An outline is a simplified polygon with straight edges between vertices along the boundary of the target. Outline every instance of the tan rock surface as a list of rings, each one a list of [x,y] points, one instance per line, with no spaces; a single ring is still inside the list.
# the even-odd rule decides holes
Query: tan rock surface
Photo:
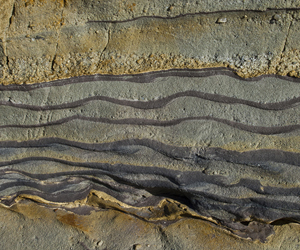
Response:
[[[204,249],[257,249],[269,250],[284,249],[291,250],[300,248],[298,238],[300,228],[298,224],[291,223],[282,226],[275,225],[275,235],[269,237],[269,242],[264,244],[243,239],[234,236],[207,221],[196,220],[191,218],[186,218],[168,225],[149,224],[129,215],[112,210],[93,211],[89,214],[83,215],[79,215],[59,209],[49,207],[47,208],[27,201],[14,206],[9,210],[1,208],[0,226],[2,239],[0,245],[2,249],[11,248],[21,249],[25,246],[29,249],[80,249],[84,250],[89,249],[122,249],[127,250],[135,249],[139,246],[143,249]],[[10,221],[9,225],[6,221]],[[14,237],[10,237],[13,233]]]
[[[263,74],[272,74],[289,75],[298,77],[299,67],[298,61],[299,47],[297,31],[299,10],[297,2],[289,3],[281,1],[269,2],[265,5],[247,4],[243,2],[228,2],[212,5],[208,2],[175,2],[170,5],[174,7],[168,10],[168,1],[162,3],[148,2],[137,3],[112,1],[91,2],[79,1],[30,1],[18,0],[13,3],[8,2],[2,6],[13,14],[3,16],[2,39],[1,52],[2,56],[2,84],[18,83],[33,83],[82,75],[100,74],[123,74],[144,72],[174,68],[189,68],[196,69],[208,67],[229,67],[235,70],[241,77],[252,77]],[[224,18],[225,22],[218,23],[219,18]]]

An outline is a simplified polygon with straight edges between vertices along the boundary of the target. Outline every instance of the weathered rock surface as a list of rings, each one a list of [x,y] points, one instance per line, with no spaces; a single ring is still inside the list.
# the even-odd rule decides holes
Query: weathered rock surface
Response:
[[[171,2],[151,1],[129,2],[117,1],[32,1],[16,0],[3,5],[6,14],[2,17],[3,23],[0,29],[2,43],[0,44],[1,80],[3,84],[14,84],[33,83],[82,75],[103,74],[130,74],[176,68],[184,68],[197,69],[209,67],[230,67],[243,77],[252,77],[264,74],[288,75],[298,77],[299,69],[299,38],[298,33],[300,4],[296,1],[267,1],[264,5],[260,2],[228,1],[213,4],[209,1]]]
[[[0,28],[0,165],[0,202],[2,216],[0,222],[1,248],[20,249],[24,245],[29,249],[124,249],[297,249],[300,217],[300,170],[299,108],[300,94],[298,33],[300,4],[296,1],[270,1],[266,2],[222,1],[213,4],[209,1],[34,1],[3,1]]]
[[[298,236],[299,234],[299,225],[294,223],[282,225],[274,225],[274,229],[276,236],[272,238],[266,243],[254,242],[246,240],[240,239],[206,221],[196,220],[192,218],[185,218],[168,225],[160,224],[148,223],[124,213],[112,210],[93,211],[90,215],[84,214],[78,214],[66,211],[62,209],[48,208],[43,207],[28,201],[24,201],[15,205],[9,210],[1,208],[0,226],[2,229],[0,246],[4,249],[8,248],[21,249],[25,246],[29,249],[78,249],[82,250],[91,249],[139,249],[149,249],[153,250],[160,249],[215,249],[219,248],[224,249],[290,249],[295,249],[299,248]],[[11,234],[19,240],[11,241]]]
[[[207,69],[198,71],[176,70],[128,76],[87,76],[41,84],[22,86],[15,85],[2,87],[0,98],[1,122],[1,175],[2,181],[0,193],[2,204],[7,207],[16,206],[24,197],[57,208],[70,209],[75,213],[91,208],[104,209],[119,211],[151,223],[172,223],[190,218],[194,221],[211,221],[237,236],[265,242],[270,235],[274,234],[274,223],[287,219],[291,222],[300,221],[299,208],[299,125],[295,115],[298,111],[299,97],[294,97],[299,90],[299,80],[288,77],[264,77],[248,80],[239,77],[225,69]]]

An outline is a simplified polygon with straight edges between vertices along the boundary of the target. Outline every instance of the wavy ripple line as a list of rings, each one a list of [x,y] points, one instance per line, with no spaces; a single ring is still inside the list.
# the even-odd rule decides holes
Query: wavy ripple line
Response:
[[[271,194],[290,196],[300,196],[300,187],[287,188],[267,186],[262,186],[260,181],[252,179],[247,179],[241,178],[239,182],[235,184],[225,183],[225,179],[217,175],[209,176],[200,172],[196,172],[186,171],[181,174],[188,176],[192,174],[199,176],[202,181],[226,188],[235,187],[245,187],[259,194],[273,195]],[[107,185],[107,183],[97,178],[100,177],[106,172],[97,169],[82,171],[72,171],[62,172],[47,174],[34,174],[23,171],[11,169],[0,170],[0,178],[5,178],[5,175],[16,174],[20,175],[29,179],[20,184],[26,185],[26,181],[35,182],[42,182],[48,179],[63,178],[58,180],[57,179],[57,183],[64,181],[68,181],[68,183],[79,183],[79,181],[74,179],[73,176],[83,181],[87,180],[99,184],[103,185],[103,184]],[[183,183],[189,178],[182,178],[182,182],[174,182],[175,177],[178,173],[178,171],[168,170],[169,178],[168,178],[173,184],[185,186],[193,183]],[[2,183],[0,186],[0,190],[14,186],[17,182],[13,181],[4,185],[4,187]],[[198,182],[196,178],[192,178],[191,182],[192,181]],[[51,183],[47,184],[50,186],[54,184],[52,179]],[[110,188],[114,189],[115,187],[111,184]],[[152,177],[157,176],[154,172]],[[155,169],[155,167],[148,167],[152,169]],[[135,172],[134,172],[131,174],[140,174]],[[151,173],[148,171],[148,175]],[[112,177],[114,175],[111,173]],[[115,191],[120,191],[116,189]],[[150,178],[151,176],[147,177]]]
[[[245,179],[241,179],[239,183],[232,185],[228,185],[224,184],[219,176],[207,176],[200,172],[183,172],[179,178],[172,176],[178,174],[178,171],[169,171],[164,181],[156,180],[137,180],[126,176],[127,171],[125,171],[125,175],[115,169],[116,173],[112,173],[112,171],[106,171],[106,173],[97,173],[101,175],[108,175],[121,184],[115,187],[124,192],[123,185],[136,189],[142,188],[149,191],[153,195],[157,195],[155,188],[161,191],[167,189],[171,195],[176,193],[178,197],[182,196],[192,200],[192,208],[197,210],[199,212],[207,210],[207,200],[212,205],[216,202],[222,204],[225,211],[230,211],[238,214],[238,211],[235,212],[230,209],[236,207],[244,203],[249,204],[249,199],[252,204],[259,204],[266,209],[275,208],[284,212],[288,211],[299,218],[299,214],[298,212],[300,206],[299,202],[288,202],[281,200],[274,200],[274,196],[298,196],[300,192],[300,188],[291,188],[269,187],[267,186],[261,189],[261,185],[258,180]],[[42,191],[43,194],[47,195],[53,199],[52,195],[57,196],[56,197],[65,192],[64,188],[69,185],[76,185],[85,180],[89,180],[92,182],[88,186],[88,190],[102,188],[98,185],[104,184],[104,188],[111,189],[106,184],[93,178],[92,179],[88,178],[68,179],[56,184],[52,184],[47,185],[41,184],[35,181],[13,181],[0,186],[0,190],[4,190],[8,188],[16,186],[31,187]],[[264,197],[234,198],[221,196],[214,193],[213,189],[198,190],[192,187],[185,186],[187,180],[189,184],[194,182],[197,183],[202,182],[217,185],[226,188],[244,187],[258,194],[266,196]],[[69,195],[74,199],[74,196],[81,192],[73,191],[69,191]],[[153,169],[149,169],[155,176],[162,173],[156,173]],[[160,196],[168,195],[167,193],[160,193]],[[25,190],[23,191],[19,191],[19,193],[24,193],[29,191]],[[289,205],[289,209],[285,209],[287,204]],[[200,204],[205,207],[198,207]],[[198,178],[193,178],[194,175]]]
[[[37,140],[19,142],[15,141],[8,141],[0,142],[0,148],[22,148],[45,147],[49,147],[53,145],[63,145],[69,147],[74,147],[86,150],[100,152],[127,152],[128,148],[136,146],[144,146],[173,159],[186,159],[194,161],[200,164],[204,161],[215,161],[213,160],[230,162],[240,164],[252,164],[256,165],[271,161],[272,162],[283,163],[296,166],[300,166],[300,154],[298,153],[274,149],[263,149],[241,152],[219,148],[214,148],[200,149],[188,147],[184,147],[169,145],[158,141],[147,139],[131,139],[105,143],[87,143],[65,140],[67,139],[55,138],[45,138]],[[0,167],[8,165],[16,164],[31,160],[49,160],[52,158],[38,157],[32,157],[30,158],[17,159],[9,161],[0,162]],[[54,159],[55,161],[59,161],[59,159]]]
[[[223,10],[218,10],[206,12],[202,11],[201,12],[189,13],[181,14],[174,16],[161,16],[155,15],[151,16],[147,15],[143,16],[138,16],[130,19],[120,20],[88,20],[87,23],[125,23],[135,21],[141,19],[156,19],[169,20],[176,19],[184,17],[188,17],[202,15],[208,15],[222,13],[243,13],[247,12],[256,13],[260,13],[274,11],[295,11],[300,10],[300,8],[296,7],[291,7],[289,8],[266,8],[265,10],[251,9],[243,9]]]
[[[225,119],[217,118],[209,116],[191,117],[182,118],[171,120],[163,121],[146,119],[132,118],[114,120],[106,118],[100,118],[88,117],[76,115],[70,117],[64,118],[51,122],[44,123],[38,124],[25,125],[15,124],[5,125],[1,125],[0,128],[35,128],[48,126],[59,125],[75,120],[89,121],[91,122],[112,124],[121,125],[151,126],[168,127],[177,125],[183,122],[189,121],[202,120],[213,121],[227,125],[234,128],[253,133],[267,135],[272,135],[292,132],[300,129],[300,124],[292,125],[271,127],[255,126],[247,125],[237,122],[230,121]]]
[[[93,101],[105,101],[123,106],[127,106],[139,109],[154,109],[161,108],[165,106],[173,100],[182,97],[194,97],[205,100],[212,101],[220,103],[229,104],[241,104],[260,109],[267,110],[284,110],[298,105],[300,101],[300,97],[297,97],[290,100],[274,103],[261,103],[232,97],[228,97],[223,95],[206,93],[198,91],[186,91],[184,92],[180,92],[157,100],[149,101],[138,101],[122,100],[110,97],[104,96],[95,96],[82,99],[77,101],[55,105],[51,105],[39,106],[35,105],[19,104],[8,101],[0,101],[0,105],[10,106],[18,108],[31,110],[36,111],[56,110],[60,109],[75,108],[82,106],[87,103]]]
[[[175,69],[156,71],[149,72],[137,74],[111,75],[100,74],[85,76],[81,76],[47,82],[40,83],[28,85],[0,85],[0,91],[28,91],[36,89],[54,86],[62,86],[71,84],[88,82],[101,81],[122,81],[140,83],[151,83],[156,79],[162,77],[186,77],[201,78],[205,77],[222,75],[234,78],[243,81],[249,82],[258,81],[264,78],[276,78],[292,82],[300,82],[300,78],[296,78],[288,76],[272,75],[261,75],[256,77],[250,78],[243,78],[234,73],[236,72],[230,68],[220,67],[215,68],[195,69]]]

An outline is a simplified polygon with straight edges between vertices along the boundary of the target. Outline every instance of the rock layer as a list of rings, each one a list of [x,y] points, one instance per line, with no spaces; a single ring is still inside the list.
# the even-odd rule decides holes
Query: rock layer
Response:
[[[225,68],[199,71],[177,70],[128,76],[102,76],[82,77],[36,85],[3,87],[0,98],[2,119],[1,124],[1,183],[0,192],[2,205],[11,206],[24,196],[42,203],[77,209],[82,206],[98,207],[120,211],[150,222],[173,221],[188,217],[198,220],[209,220],[239,236],[264,242],[274,232],[272,224],[287,218],[291,221],[299,221],[299,156],[298,137],[299,125],[294,115],[298,112],[299,97],[295,95],[300,87],[297,79],[271,76],[248,80],[236,76]],[[279,94],[266,95],[274,87]],[[254,89],[249,95],[247,88]]]
[[[34,83],[83,75],[102,74],[131,74],[176,68],[184,68],[197,69],[211,67],[228,67],[235,70],[241,77],[252,77],[264,74],[273,74],[299,76],[299,39],[297,31],[299,27],[299,2],[288,3],[281,1],[262,4],[226,1],[222,4],[211,4],[207,1],[187,2],[158,2],[124,3],[120,1],[103,1],[99,2],[77,1],[30,1],[18,0],[6,7],[12,14],[3,17],[2,40],[0,44],[1,74],[1,83],[12,84]]]
[[[45,235],[58,228],[60,247],[83,249],[198,249],[201,243],[202,249],[231,248],[279,249],[292,240],[291,248],[298,248],[296,236],[299,230],[300,125],[298,117],[300,100],[298,34],[300,4],[296,1],[274,1],[266,3],[238,1],[223,1],[213,4],[209,1],[78,1],[59,1],[15,0],[2,3],[0,31],[0,116],[0,203],[2,213],[14,222],[8,224],[8,230],[27,235],[23,229],[15,229],[23,217],[25,225],[37,225],[41,231],[31,229],[34,241],[22,240],[33,249],[41,236],[47,242]],[[3,247],[16,248],[8,236]],[[48,224],[51,230],[43,228],[39,220]],[[59,248],[52,242],[47,249]],[[0,233],[6,237],[7,233],[3,228]],[[98,226],[104,224],[106,233]],[[67,241],[63,235],[71,235]]]

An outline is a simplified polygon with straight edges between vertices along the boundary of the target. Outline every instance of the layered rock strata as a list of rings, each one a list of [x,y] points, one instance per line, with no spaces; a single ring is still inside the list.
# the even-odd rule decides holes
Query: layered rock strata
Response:
[[[300,89],[298,47],[299,3],[276,1],[263,4],[227,1],[213,5],[208,1],[173,2],[143,1],[139,2],[107,1],[17,1],[2,2],[7,11],[1,13],[0,70],[0,200],[2,214],[8,217],[0,220],[2,235],[8,235],[3,226],[21,235],[25,233],[16,224],[36,226],[42,231],[31,229],[36,238],[31,242],[24,238],[28,247],[35,248],[39,237],[45,249],[69,248],[84,249],[193,249],[235,248],[278,249],[292,238],[291,249],[296,249],[300,218],[299,181],[300,150],[299,119]],[[60,243],[45,245],[47,234],[58,238]],[[9,237],[4,236],[3,247],[16,247]],[[53,235],[52,229],[57,229],[62,235]],[[48,229],[42,226],[41,221],[49,225]],[[105,225],[106,234],[100,225]],[[15,223],[8,223],[9,217]]]
[[[299,97],[294,97],[300,87],[297,79],[272,76],[246,80],[236,76],[226,69],[197,70],[176,70],[128,76],[101,76],[81,77],[35,85],[2,87],[0,100],[1,106],[1,189],[2,203],[9,207],[24,196],[42,202],[70,207],[93,206],[118,210],[150,222],[173,221],[187,217],[209,220],[240,236],[264,241],[273,231],[271,223],[287,218],[291,221],[299,221],[299,146],[298,138],[299,124],[295,118],[298,108]],[[281,95],[267,95],[274,89]]]

